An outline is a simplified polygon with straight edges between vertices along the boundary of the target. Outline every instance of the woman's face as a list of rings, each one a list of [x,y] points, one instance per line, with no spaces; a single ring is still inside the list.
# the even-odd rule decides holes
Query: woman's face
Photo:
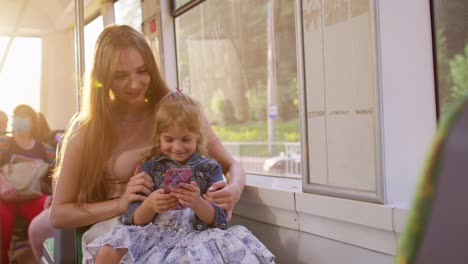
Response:
[[[133,48],[126,48],[121,52],[116,69],[112,76],[111,87],[117,101],[124,104],[133,105],[143,103],[145,102],[145,96],[151,79],[147,69],[147,66],[140,52]]]

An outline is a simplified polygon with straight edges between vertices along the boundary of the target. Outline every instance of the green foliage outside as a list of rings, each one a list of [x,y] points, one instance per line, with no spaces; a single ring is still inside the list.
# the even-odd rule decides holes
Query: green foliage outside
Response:
[[[438,76],[438,98],[441,103],[440,108],[440,112],[445,112],[447,107],[450,103],[451,99],[450,92],[450,80],[448,62],[448,58],[447,39],[445,35],[445,30],[440,28],[436,32],[436,39],[437,59],[436,57]]]
[[[468,93],[468,43],[464,49],[464,53],[458,54],[453,57],[449,62],[450,70],[450,76],[452,80],[451,95],[454,99],[462,97]]]
[[[458,101],[458,99],[468,94],[468,44],[465,45],[464,52],[454,55],[451,59],[448,53],[446,31],[444,28],[439,28],[436,33],[437,64],[438,78],[438,95],[440,103],[440,112],[443,114],[447,112],[451,107],[452,103]]]
[[[225,142],[266,142],[268,138],[267,131],[268,130],[266,122],[253,122],[251,123],[224,125],[212,125],[212,128],[220,139]],[[300,140],[299,117],[285,122],[278,121],[275,125],[275,142],[299,142]],[[280,155],[281,152],[284,152],[284,146],[280,145],[274,147],[273,153],[269,153],[268,146],[266,145],[250,145],[242,146],[240,150],[240,155],[245,156],[273,156]]]
[[[247,142],[256,141],[263,142],[268,139],[267,130],[267,122],[253,122],[251,123],[236,124],[224,125],[212,125],[213,129],[219,138],[223,141]],[[297,142],[300,140],[299,121],[299,117],[289,121],[283,122],[277,122],[275,132],[275,141]]]

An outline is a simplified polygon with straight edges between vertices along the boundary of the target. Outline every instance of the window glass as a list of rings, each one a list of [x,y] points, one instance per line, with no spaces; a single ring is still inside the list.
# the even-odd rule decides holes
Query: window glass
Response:
[[[97,39],[102,31],[104,27],[103,26],[103,20],[101,16],[99,16],[85,26],[84,29],[85,63],[85,71],[87,72],[89,71],[92,64],[94,50]]]
[[[468,92],[468,26],[467,22],[468,6],[465,0],[432,0],[433,12],[433,17],[435,38],[437,91],[438,94],[439,114],[443,115],[448,109],[452,103]]]
[[[210,0],[200,4],[175,19],[178,78],[179,87],[197,99],[204,106],[204,110],[215,131],[229,151],[240,161],[247,172],[252,173],[300,178],[301,159],[300,146],[299,113],[296,58],[294,1],[286,0],[270,0],[256,1],[254,6],[250,0]]]
[[[36,110],[40,109],[41,70],[42,56],[42,39],[35,37],[15,37],[8,53],[2,69],[0,69],[0,109],[11,115],[15,107],[20,104],[28,104]],[[0,36],[0,60],[5,55],[7,44],[10,38]]]
[[[7,45],[10,38],[8,37],[1,37],[0,35],[0,58],[3,58],[5,50],[6,50]]]
[[[140,1],[130,0],[120,0],[114,3],[115,19],[116,24],[123,24],[131,26],[140,32],[141,32],[142,15],[141,12],[141,5]]]
[[[378,98],[379,90],[376,57],[375,10],[374,1],[368,0],[351,1],[337,0],[303,0],[302,5],[302,14],[305,96],[305,120],[307,135],[304,146],[307,150],[308,168],[303,186],[305,190],[352,198],[382,202],[383,198],[381,187],[383,182],[379,155],[380,151],[380,119]]]

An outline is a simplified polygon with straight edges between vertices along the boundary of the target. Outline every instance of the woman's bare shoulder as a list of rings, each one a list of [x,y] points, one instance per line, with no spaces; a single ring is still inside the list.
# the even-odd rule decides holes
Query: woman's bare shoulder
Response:
[[[73,117],[67,126],[66,132],[63,140],[65,140],[70,143],[77,143],[82,142],[84,137],[85,131],[85,122],[83,122],[81,118],[77,117]]]

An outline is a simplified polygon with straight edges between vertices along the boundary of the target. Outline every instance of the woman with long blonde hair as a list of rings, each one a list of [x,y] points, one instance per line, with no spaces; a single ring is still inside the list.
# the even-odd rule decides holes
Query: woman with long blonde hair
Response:
[[[123,25],[113,25],[104,29],[97,41],[94,53],[94,61],[84,91],[83,107],[79,114],[72,122],[65,134],[58,168],[55,174],[57,181],[49,219],[56,228],[73,228],[94,225],[83,238],[92,240],[93,230],[103,231],[104,226],[108,227],[114,225],[102,221],[110,219],[115,222],[118,216],[124,213],[132,202],[144,200],[152,188],[152,179],[144,172],[133,174],[140,160],[150,148],[155,129],[154,123],[156,110],[160,100],[169,90],[158,70],[152,51],[143,36],[131,27]],[[219,162],[229,183],[219,182],[214,184],[211,192],[207,193],[206,199],[227,210],[230,215],[234,206],[239,199],[245,183],[245,174],[241,167],[225,149],[204,117],[203,128],[207,135],[209,155]]]
[[[214,160],[206,156],[206,138],[202,124],[202,110],[199,103],[181,92],[171,92],[161,99],[156,118],[156,129],[153,139],[153,147],[143,159],[140,169],[150,175],[153,181],[152,193],[143,201],[132,202],[127,212],[119,218],[122,223],[90,243],[86,248],[87,256],[86,263],[181,263],[274,263],[274,256],[248,229],[239,225],[229,227],[225,211],[218,206],[203,199],[202,195],[207,193],[214,182],[223,181],[221,166]]]

